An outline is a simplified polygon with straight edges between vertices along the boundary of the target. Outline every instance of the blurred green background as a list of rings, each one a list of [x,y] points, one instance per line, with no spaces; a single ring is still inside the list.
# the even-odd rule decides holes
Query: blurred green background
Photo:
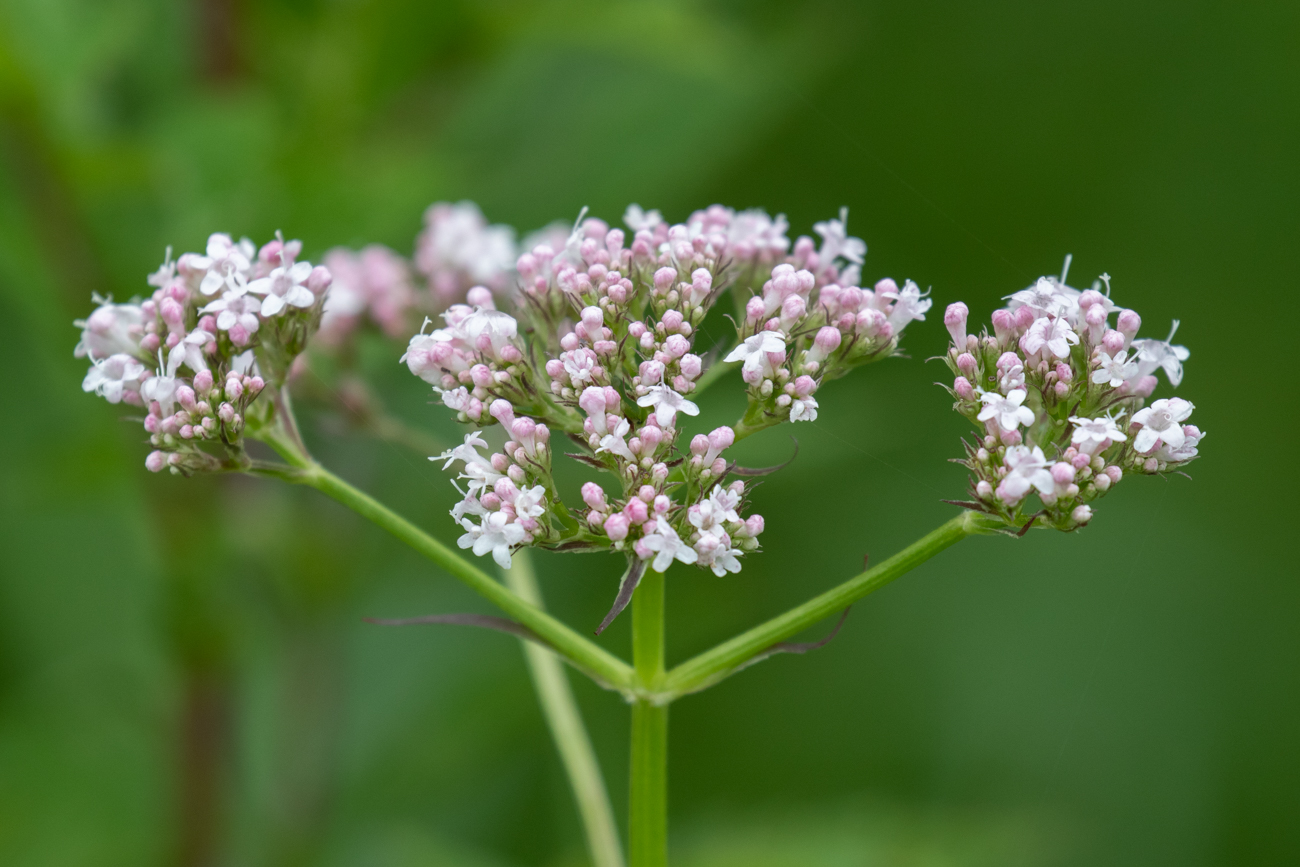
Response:
[[[331,245],[380,241],[407,253],[428,202],[475,198],[491,220],[530,229],[589,207],[611,221],[633,200],[678,220],[715,201],[788,213],[794,236],[848,204],[852,230],[870,243],[865,277],[911,277],[979,317],[1073,252],[1072,283],[1110,272],[1119,303],[1138,309],[1154,337],[1176,316],[1192,355],[1182,388],[1209,436],[1191,476],[1126,480],[1084,533],[967,541],[855,608],[838,640],[812,656],[778,658],[673,707],[671,775],[672,850],[679,865],[1255,865],[1300,863],[1300,570],[1295,566],[1296,418],[1293,389],[1300,211],[1300,6],[1294,3],[715,3],[3,0],[0,14],[0,462],[0,863],[7,865],[580,865],[585,859],[575,813],[514,641],[461,629],[380,630],[360,618],[485,609],[467,590],[321,496],[263,480],[150,477],[139,428],[81,390],[72,319],[90,311],[90,293],[138,294],[166,245],[198,250],[209,231],[301,237],[312,260]],[[966,428],[935,381],[946,336],[935,316],[907,332],[908,359],[875,365],[827,389],[796,464],[757,489],[766,550],[734,578],[681,570],[669,579],[670,659],[682,659],[890,554],[950,515],[965,472],[949,463]],[[419,455],[365,439],[322,411],[309,421],[320,458],[449,541],[447,479]],[[614,561],[538,557],[550,606],[578,627],[597,623],[614,594]],[[624,800],[627,711],[614,696],[574,681],[620,813]],[[445,438],[455,431],[388,346],[372,346],[368,368],[405,419]],[[787,455],[790,442],[776,431],[743,444],[747,463]],[[737,382],[721,388],[701,428],[728,421],[742,404]],[[626,617],[601,640],[625,653]]]

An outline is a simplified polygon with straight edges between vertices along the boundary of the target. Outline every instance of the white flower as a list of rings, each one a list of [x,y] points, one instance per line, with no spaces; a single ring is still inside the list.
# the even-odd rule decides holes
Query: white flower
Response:
[[[980,399],[984,405],[977,417],[980,422],[994,419],[1002,430],[1009,431],[1016,430],[1021,424],[1032,425],[1036,418],[1030,407],[1022,406],[1028,394],[1024,389],[1014,389],[1005,397],[995,392],[982,392]]]
[[[740,254],[762,256],[766,254],[783,254],[788,248],[790,243],[785,234],[789,226],[788,222],[784,214],[778,214],[774,219],[761,209],[750,209],[733,215],[727,227],[728,247]]]
[[[1138,375],[1143,376],[1151,374],[1158,368],[1163,369],[1171,385],[1177,387],[1181,382],[1183,374],[1182,363],[1189,358],[1191,352],[1185,347],[1172,345],[1172,340],[1179,325],[1179,320],[1174,320],[1168,338],[1163,341],[1152,339],[1141,339],[1132,341],[1132,346],[1135,351],[1139,368]]]
[[[816,223],[813,229],[824,238],[819,256],[823,265],[829,265],[837,258],[842,258],[853,264],[862,265],[868,247],[862,239],[848,236],[846,227],[848,210],[845,206],[840,212],[840,218]]]
[[[675,559],[685,564],[694,564],[698,559],[698,554],[691,546],[683,542],[667,520],[660,518],[655,521],[655,532],[645,535],[640,541],[649,550],[656,553],[650,568],[658,572],[665,572]]]
[[[434,385],[433,390],[438,393],[444,405],[456,412],[466,411],[470,405],[471,397],[466,387],[462,386],[452,390],[446,390]]]
[[[808,421],[815,421],[818,416],[818,403],[812,395],[802,397],[795,396],[792,400],[789,417],[791,422]]]
[[[1071,440],[1072,444],[1084,452],[1092,455],[1105,441],[1121,442],[1127,440],[1127,435],[1116,426],[1116,420],[1124,415],[1122,411],[1118,416],[1112,418],[1109,414],[1093,419],[1072,416],[1068,419],[1075,427]]]
[[[659,210],[644,211],[638,204],[633,203],[628,206],[623,217],[624,222],[634,233],[643,230],[652,231],[664,222]]]
[[[475,556],[482,556],[490,552],[498,565],[504,569],[510,568],[512,561],[511,549],[524,541],[527,532],[516,522],[511,522],[507,513],[498,511],[490,513],[483,518],[481,525],[475,525],[467,519],[461,518],[461,524],[467,532],[458,539],[458,546],[463,549],[471,547]]]
[[[214,233],[209,237],[205,257],[196,257],[191,264],[197,269],[207,268],[199,288],[203,295],[212,295],[223,289],[235,290],[243,285],[251,268],[251,261],[256,252],[252,242],[245,238],[236,244],[228,234]]]
[[[625,441],[625,437],[630,430],[630,424],[626,419],[620,418],[616,427],[609,431],[601,438],[596,453],[608,452],[635,463],[637,458],[630,450]]]
[[[637,405],[643,407],[653,406],[656,419],[660,427],[667,429],[673,427],[677,412],[692,416],[699,415],[699,409],[697,405],[669,387],[661,384],[650,387],[645,395],[638,398]]]
[[[1040,277],[1033,286],[1004,297],[1008,302],[1008,309],[1014,311],[1023,306],[1029,307],[1035,314],[1036,318],[1072,318],[1077,309],[1077,297],[1079,293],[1052,278]]]
[[[168,356],[168,371],[174,371],[183,363],[196,373],[208,369],[204,349],[215,340],[215,336],[201,329],[195,329],[172,348]]]
[[[135,355],[139,353],[139,343],[143,333],[143,312],[139,304],[114,304],[95,296],[100,305],[86,320],[75,320],[74,326],[82,329],[82,336],[74,351],[75,357],[103,358],[120,353]]]
[[[488,445],[477,430],[465,435],[464,444],[445,451],[441,454],[430,458],[430,460],[446,460],[442,469],[447,470],[455,460],[461,460],[464,465],[464,470],[460,477],[467,480],[470,493],[475,494],[491,487],[505,476],[494,469],[489,459],[480,454],[479,449],[487,449]]]
[[[162,416],[171,415],[176,401],[175,394],[180,384],[176,378],[177,371],[184,358],[183,354],[179,355],[173,350],[164,367],[161,350],[159,350],[159,373],[143,382],[140,388],[140,392],[145,402],[159,402]]]
[[[1134,447],[1137,452],[1145,454],[1153,449],[1157,441],[1162,441],[1172,449],[1176,450],[1183,446],[1185,438],[1182,424],[1190,415],[1194,408],[1193,404],[1183,399],[1176,397],[1154,401],[1151,405],[1140,410],[1132,416],[1132,423],[1143,426],[1134,439]]]
[[[716,533],[702,533],[695,543],[694,548],[698,556],[697,565],[711,568],[715,575],[722,578],[727,572],[738,573],[742,567],[738,556],[744,552],[731,546],[731,539],[727,533],[720,531]]]
[[[421,272],[431,277],[437,295],[446,296],[450,287],[439,285],[446,279],[457,279],[451,272],[460,272],[473,283],[499,284],[502,278],[513,266],[516,257],[513,228],[502,225],[489,225],[477,205],[467,200],[456,204],[436,203],[425,212],[425,227],[417,239],[416,265]],[[460,285],[459,292],[463,293],[468,286]]]
[[[1031,487],[1037,489],[1040,494],[1051,496],[1054,492],[1055,484],[1043,452],[1038,446],[1030,447],[1019,445],[1008,447],[1003,463],[1009,470],[1002,483],[1013,501],[1017,501],[1027,494]]]
[[[687,516],[690,524],[705,533],[711,532],[726,522],[741,522],[737,509],[740,504],[740,494],[718,485],[713,490],[708,498],[688,510]]]
[[[734,348],[723,361],[730,363],[743,360],[743,370],[750,372],[760,370],[767,361],[767,353],[779,353],[783,355],[786,351],[786,344],[784,336],[778,332],[764,330],[750,337]]]
[[[1167,442],[1163,443],[1155,454],[1158,459],[1170,463],[1184,463],[1197,457],[1199,441],[1206,435],[1193,425],[1186,425],[1184,429],[1184,440],[1181,446],[1173,447]]]
[[[1024,368],[1022,363],[1018,361],[1009,367],[1003,372],[999,382],[999,386],[1004,393],[1008,393],[1017,389],[1023,389],[1025,384]]]
[[[83,391],[96,393],[113,404],[119,403],[127,391],[138,391],[145,372],[145,366],[135,357],[120,353],[95,361],[83,381]]]
[[[593,371],[597,364],[597,360],[593,352],[583,347],[573,351],[561,353],[560,358],[566,373],[575,387],[594,381]]]
[[[312,270],[311,263],[303,261],[288,267],[279,267],[272,270],[268,276],[255,280],[248,284],[246,291],[265,296],[261,308],[261,315],[268,318],[279,315],[289,306],[301,308],[311,307],[315,300],[315,296],[305,284]]]
[[[1070,355],[1070,347],[1079,343],[1079,337],[1072,329],[1064,317],[1037,319],[1030,327],[1024,338],[1023,347],[1026,353],[1032,355],[1046,347],[1049,352],[1057,358],[1068,359]]]
[[[911,280],[907,280],[889,314],[888,319],[896,335],[913,320],[925,321],[925,314],[931,307],[933,302],[921,292],[917,284]]]
[[[1126,350],[1121,350],[1112,357],[1105,349],[1097,349],[1098,369],[1093,372],[1091,379],[1093,383],[1098,384],[1107,383],[1111,388],[1116,388],[1138,375],[1138,365],[1134,359],[1126,357]]]
[[[228,331],[237,324],[250,334],[255,333],[258,329],[260,321],[257,315],[264,304],[246,294],[246,288],[242,287],[235,290],[229,290],[220,298],[203,307],[201,312],[206,313],[218,312],[216,323],[219,330]]]
[[[520,490],[516,495],[513,504],[516,514],[521,518],[527,517],[536,518],[541,516],[545,511],[545,487],[538,485],[530,489],[526,488]]]
[[[514,342],[518,333],[517,321],[508,314],[501,311],[481,307],[475,309],[461,324],[468,343],[480,352],[484,352],[495,358],[499,358],[501,350]]]

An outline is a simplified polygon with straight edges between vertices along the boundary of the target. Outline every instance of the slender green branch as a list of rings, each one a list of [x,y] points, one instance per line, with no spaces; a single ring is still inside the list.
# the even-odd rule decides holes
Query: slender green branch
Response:
[[[594,867],[623,867],[624,861],[613,812],[596,756],[579,712],[563,667],[552,652],[530,641],[521,641],[542,709],[572,786],[586,834],[589,851]],[[523,600],[542,609],[543,603],[528,551],[522,550],[515,554],[511,569],[506,572],[507,585]]]
[[[667,704],[647,696],[638,698],[632,706],[629,808],[629,859],[631,867],[667,867]],[[636,678],[643,689],[652,693],[657,691],[664,677],[664,574],[648,569],[632,599],[633,656]]]
[[[258,434],[299,472],[282,474],[285,479],[313,487],[390,532],[535,633],[568,661],[601,684],[633,698],[634,674],[630,666],[561,622],[520,597],[448,547],[367,494],[350,485],[315,462],[280,422],[267,427]]]
[[[993,532],[995,528],[985,518],[967,510],[893,556],[832,589],[677,666],[663,680],[662,702],[706,688],[728,676],[753,657],[884,586],[969,535]]]

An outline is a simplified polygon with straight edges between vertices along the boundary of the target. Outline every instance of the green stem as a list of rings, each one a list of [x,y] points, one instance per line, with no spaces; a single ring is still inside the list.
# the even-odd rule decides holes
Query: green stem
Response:
[[[667,863],[667,703],[643,697],[634,700],[632,707],[629,817],[629,867],[664,867]],[[664,677],[664,575],[648,569],[632,600],[633,658],[637,681],[642,690],[657,693]]]
[[[681,695],[703,689],[728,676],[753,657],[846,607],[899,577],[969,535],[992,532],[995,526],[977,513],[968,511],[955,517],[893,556],[832,589],[677,666],[660,681],[663,689],[661,700],[669,701]]]
[[[281,448],[282,455],[302,471],[294,480],[313,487],[390,532],[535,633],[562,656],[601,684],[631,697],[634,679],[632,667],[532,604],[524,600],[449,548],[367,494],[355,488],[303,455]],[[280,447],[284,444],[273,440],[272,445]]]
[[[596,757],[562,665],[554,654],[533,642],[521,641],[541,706],[571,784],[586,834],[589,851],[594,867],[623,867],[624,861],[614,815]],[[543,603],[528,551],[520,550],[514,554],[512,566],[506,573],[507,585],[523,600],[542,609]]]

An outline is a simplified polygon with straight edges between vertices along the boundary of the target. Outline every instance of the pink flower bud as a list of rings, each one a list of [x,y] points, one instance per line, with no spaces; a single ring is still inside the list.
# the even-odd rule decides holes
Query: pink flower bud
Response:
[[[691,439],[689,449],[693,455],[703,455],[709,450],[709,438],[702,434],[697,434]]]
[[[1014,318],[1015,325],[1018,329],[1023,330],[1029,328],[1035,320],[1034,311],[1027,306],[1022,306],[1015,311]]]
[[[156,473],[161,471],[167,466],[167,458],[166,454],[158,450],[154,450],[146,458],[145,465],[148,471]]]
[[[234,407],[229,402],[223,402],[218,409],[218,416],[224,423],[229,424],[233,422],[235,415]]]
[[[757,513],[748,517],[745,521],[745,532],[748,537],[756,537],[762,533],[765,528],[765,523],[763,517]]]
[[[641,441],[641,447],[640,452],[643,456],[652,456],[664,438],[664,432],[659,427],[652,425],[647,425],[639,430],[639,437]]]
[[[604,323],[604,313],[599,307],[593,306],[588,306],[583,309],[581,313],[581,320],[589,333],[598,334]]]
[[[1149,397],[1154,391],[1158,385],[1158,381],[1156,377],[1152,375],[1148,375],[1139,378],[1136,382],[1132,384],[1131,393],[1140,397]]]
[[[966,329],[969,312],[968,307],[960,301],[949,305],[945,312],[944,323],[953,341],[954,346],[961,348],[966,344]]]
[[[193,381],[193,385],[196,392],[205,393],[211,390],[213,386],[213,377],[211,371],[206,369],[196,374]]]
[[[1086,524],[1091,520],[1093,512],[1089,505],[1084,504],[1078,506],[1071,512],[1071,520],[1077,524]]]
[[[508,344],[501,349],[499,355],[500,359],[508,364],[512,364],[520,362],[523,358],[522,352],[515,346],[511,344]]]
[[[684,321],[682,314],[678,311],[674,309],[665,312],[660,321],[668,333],[676,332],[680,328]]]
[[[594,510],[601,511],[607,511],[608,507],[603,489],[597,483],[588,481],[582,485],[581,494],[584,503]]]
[[[1075,468],[1068,463],[1062,462],[1058,462],[1052,466],[1051,473],[1053,479],[1057,484],[1066,485],[1073,481],[1075,476]]]
[[[755,324],[762,320],[766,313],[766,309],[762,298],[758,296],[754,296],[746,303],[746,319],[748,323]]]
[[[485,388],[492,386],[495,381],[491,370],[484,364],[480,363],[473,366],[469,371],[471,379],[474,385],[478,387]]]
[[[654,275],[654,285],[657,290],[664,292],[671,288],[677,277],[677,271],[671,267],[662,267],[657,270]]]
[[[1117,321],[1117,328],[1125,337],[1127,341],[1131,341],[1136,335],[1141,325],[1141,318],[1135,311],[1126,309],[1120,312]]]
[[[611,386],[605,386],[603,389],[606,405],[606,411],[612,413],[617,413],[621,406],[621,397],[616,389]]]
[[[633,321],[628,328],[628,334],[633,338],[639,340],[647,331],[646,325],[640,321]]]
[[[839,329],[829,326],[824,326],[818,330],[814,341],[815,345],[821,352],[823,357],[829,354],[839,347],[842,341],[842,335]]]
[[[982,499],[986,499],[992,496],[993,492],[993,487],[989,481],[981,479],[976,485],[976,495]]]
[[[491,416],[499,421],[505,430],[512,430],[514,421],[514,412],[513,407],[509,401],[498,398],[491,403],[489,407],[489,412]]]
[[[992,315],[992,321],[994,328],[996,338],[1001,342],[1006,340],[1011,334],[1015,327],[1013,314],[1008,310],[1003,308],[995,311]]]
[[[1086,453],[1078,453],[1069,460],[1075,469],[1082,469],[1088,466],[1091,460],[1091,456]]]
[[[960,399],[967,400],[972,400],[976,397],[971,383],[964,376],[958,376],[954,381],[953,390]]]
[[[324,266],[318,265],[312,269],[307,280],[307,286],[314,294],[319,295],[325,292],[332,282],[332,273]]]
[[[246,378],[244,384],[249,391],[254,394],[260,393],[260,391],[264,388],[265,384],[261,376],[254,376],[250,378]]]
[[[646,521],[649,516],[648,502],[636,497],[630,499],[624,508],[623,513],[632,524],[640,525]]]
[[[671,499],[665,495],[661,494],[655,497],[653,504],[653,510],[656,515],[662,515],[667,513],[671,505]]]
[[[621,513],[616,513],[609,516],[604,523],[604,530],[607,536],[613,541],[617,542],[626,539],[630,530],[631,522],[627,516]]]
[[[1073,372],[1070,366],[1062,362],[1057,364],[1055,371],[1060,382],[1070,383],[1073,378]]]
[[[1055,394],[1060,398],[1064,398],[1069,394],[1070,388],[1069,383],[1058,381],[1053,386]]]
[[[709,467],[709,468],[714,477],[720,477],[726,473],[727,463],[725,459],[720,457],[715,459]]]
[[[196,402],[196,397],[195,393],[190,387],[182,385],[178,387],[175,393],[176,400],[187,410],[194,409]]]
[[[637,492],[637,497],[646,503],[652,502],[657,493],[654,487],[650,485],[642,485]]]
[[[807,375],[801,375],[794,380],[793,385],[795,394],[801,398],[803,398],[815,392],[817,388],[817,383],[813,378]]]
[[[1127,343],[1124,335],[1117,331],[1113,330],[1108,330],[1103,336],[1102,341],[1102,345],[1106,352],[1112,356],[1123,350]]]
[[[695,380],[702,374],[702,359],[697,355],[689,353],[682,356],[679,365],[683,375],[689,380]]]
[[[973,355],[967,352],[963,352],[957,357],[956,364],[958,369],[968,376],[973,375],[977,367],[977,362]]]
[[[690,344],[687,339],[679,334],[673,334],[667,338],[664,344],[664,351],[673,358],[679,358],[687,353],[690,348]]]

